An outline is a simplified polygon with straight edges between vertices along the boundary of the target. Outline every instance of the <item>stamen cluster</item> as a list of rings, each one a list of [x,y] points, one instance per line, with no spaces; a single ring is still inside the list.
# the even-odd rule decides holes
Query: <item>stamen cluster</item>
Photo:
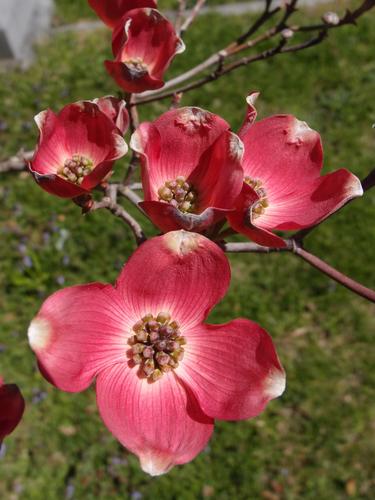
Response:
[[[266,190],[262,186],[261,180],[256,179],[252,179],[247,176],[244,178],[244,182],[246,183],[251,187],[252,187],[259,197],[259,199],[252,207],[252,214],[253,218],[257,218],[265,212],[265,210],[269,205],[266,195]]]
[[[60,172],[59,172],[61,176],[65,178],[71,182],[80,185],[83,181],[84,177],[90,174],[94,167],[92,160],[84,156],[78,154],[74,154],[70,159],[65,160],[64,165]]]
[[[155,381],[161,378],[162,374],[178,367],[179,361],[183,360],[184,350],[183,346],[186,342],[179,329],[179,324],[175,321],[171,321],[170,313],[164,312],[160,312],[155,318],[151,313],[145,316],[133,326],[133,330],[136,334],[130,338],[131,351],[130,355],[135,365],[140,365],[140,373],[144,375],[151,381]]]
[[[196,199],[196,195],[194,191],[190,185],[183,176],[180,176],[175,179],[177,180],[168,181],[158,190],[159,200],[167,202],[177,208],[183,212],[193,212],[195,207]]]
[[[147,66],[143,61],[141,58],[137,57],[137,58],[130,59],[126,61],[125,60],[126,67],[127,66],[131,73],[135,77],[139,78],[141,76],[145,74],[147,74]]]

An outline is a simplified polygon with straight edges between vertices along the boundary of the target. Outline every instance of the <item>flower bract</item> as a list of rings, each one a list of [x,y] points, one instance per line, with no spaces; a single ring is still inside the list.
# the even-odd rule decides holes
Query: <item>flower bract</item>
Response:
[[[122,19],[113,32],[112,46],[114,61],[105,60],[105,66],[108,72],[120,87],[127,92],[138,93],[159,88],[164,85],[163,76],[171,61],[175,55],[182,52],[185,48],[182,40],[178,37],[172,24],[155,9],[145,8],[130,10]]]
[[[336,211],[351,199],[362,195],[363,191],[359,179],[346,169],[340,169],[323,176],[319,175],[323,165],[323,154],[320,136],[305,123],[290,115],[275,115],[254,123],[256,115],[254,101],[257,94],[251,94],[248,99],[249,107],[245,121],[239,133],[245,147],[243,160],[244,182],[241,194],[237,201],[237,211],[228,214],[228,220],[233,228],[261,245],[277,247],[285,246],[283,239],[274,233],[273,230],[296,230],[315,225]]]
[[[40,132],[38,144],[33,158],[29,163],[30,171],[40,186],[49,193],[66,198],[73,198],[88,193],[106,177],[112,169],[115,160],[126,154],[127,146],[122,136],[122,132],[108,109],[110,105],[101,101],[97,104],[89,101],[82,101],[65,106],[57,115],[49,109],[38,114],[35,119]],[[106,110],[102,112],[104,105]]]
[[[246,319],[237,319],[221,325],[205,324],[204,320],[213,307],[226,293],[230,279],[230,268],[226,256],[217,245],[199,234],[182,231],[175,231],[147,241],[133,254],[123,269],[115,286],[97,283],[66,288],[55,293],[46,300],[30,325],[28,333],[30,344],[37,356],[41,373],[55,386],[65,391],[76,392],[85,390],[96,377],[97,402],[101,416],[107,426],[122,444],[139,457],[142,469],[152,475],[165,474],[171,467],[191,461],[206,445],[213,430],[214,419],[234,420],[250,418],[259,414],[270,400],[281,395],[285,386],[285,377],[270,336],[257,324]]]
[[[0,376],[0,448],[2,440],[13,431],[19,423],[24,413],[25,403],[24,399],[17,385],[13,384],[5,384],[2,378]]]
[[[243,172],[241,164],[243,149],[242,143],[238,137],[230,131],[228,123],[217,115],[196,107],[183,107],[163,114],[151,123],[142,123],[132,136],[131,147],[141,155],[142,179],[145,201],[140,204],[151,219],[163,232],[181,228],[197,232],[201,232],[227,215],[228,211],[234,209],[236,200],[241,191],[243,180]]]
[[[146,7],[156,8],[157,4],[156,0],[88,0],[90,6],[102,20],[106,24],[111,28],[115,28],[122,18],[129,10]]]

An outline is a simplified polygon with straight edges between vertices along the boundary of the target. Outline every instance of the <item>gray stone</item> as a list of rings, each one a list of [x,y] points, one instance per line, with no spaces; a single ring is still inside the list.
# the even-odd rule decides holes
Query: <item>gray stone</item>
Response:
[[[53,0],[0,0],[0,59],[5,59],[18,61],[25,64],[31,60],[33,43],[37,41],[49,30],[53,11]]]

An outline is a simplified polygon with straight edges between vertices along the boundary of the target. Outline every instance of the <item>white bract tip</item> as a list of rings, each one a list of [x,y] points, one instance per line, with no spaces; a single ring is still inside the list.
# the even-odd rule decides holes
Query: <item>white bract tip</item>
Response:
[[[35,351],[41,350],[46,348],[49,344],[51,340],[52,330],[50,323],[44,318],[39,318],[37,317],[32,320],[28,329],[28,337],[31,348]]]
[[[286,377],[284,371],[276,368],[273,368],[268,375],[265,381],[265,390],[266,394],[270,399],[274,399],[282,395],[285,389],[286,385]]]
[[[170,460],[159,456],[155,454],[148,453],[145,455],[140,456],[140,464],[143,471],[148,474],[152,476],[159,476],[164,474],[168,472],[173,466],[170,462]]]
[[[167,247],[176,254],[185,255],[193,251],[197,248],[199,244],[199,240],[200,236],[198,234],[189,232],[187,231],[181,230],[179,231],[172,231],[166,234],[164,237]]]

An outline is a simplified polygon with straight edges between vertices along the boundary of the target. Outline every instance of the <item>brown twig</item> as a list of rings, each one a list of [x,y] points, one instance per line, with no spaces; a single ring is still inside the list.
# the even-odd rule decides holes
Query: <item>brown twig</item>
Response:
[[[375,186],[375,168],[361,181],[362,187],[364,192],[368,191],[370,189]]]
[[[328,33],[323,30],[316,36],[302,43],[289,46],[286,46],[287,42],[286,38],[282,38],[277,45],[258,54],[252,56],[244,57],[221,67],[207,75],[176,90],[164,93],[137,101],[137,104],[144,104],[165,99],[172,96],[176,93],[184,93],[200,87],[221,77],[243,66],[248,65],[263,60],[268,59],[277,55],[286,53],[295,52],[314,46],[322,42]]]
[[[372,290],[364,286],[340,272],[331,266],[321,259],[305,250],[298,245],[294,251],[294,253],[314,267],[334,280],[347,288],[357,294],[370,301],[375,303],[375,291]]]
[[[130,201],[142,214],[146,215],[142,208],[139,205],[140,202],[143,201],[142,198],[137,195],[130,187],[119,184],[118,186],[117,184],[117,192],[124,197]]]
[[[127,107],[129,115],[129,128],[131,133],[133,133],[139,125],[139,118],[137,109],[135,96],[134,94],[130,94],[127,101]],[[132,156],[122,183],[126,186],[131,182],[134,173],[139,164],[139,155],[133,150]]]
[[[285,240],[286,247],[282,248],[266,247],[260,246],[254,243],[229,243],[221,242],[220,245],[225,252],[234,253],[260,253],[267,254],[277,252],[291,252],[304,260],[324,274],[364,298],[372,302],[375,302],[375,291],[372,290],[364,286],[340,272],[321,259],[302,248],[301,243],[291,239]]]
[[[375,0],[364,0],[360,7],[353,12],[347,11],[345,15],[334,24],[327,23],[305,26],[293,26],[289,28],[287,23],[292,15],[296,10],[298,0],[292,0],[286,5],[284,15],[277,24],[255,39],[244,42],[254,33],[274,14],[281,9],[272,9],[268,6],[260,17],[249,30],[242,35],[233,43],[213,54],[204,61],[186,72],[168,81],[162,89],[143,93],[136,100],[136,104],[143,104],[160,100],[171,97],[177,93],[190,91],[215,80],[233,70],[265,58],[263,54],[268,53],[267,58],[271,57],[280,53],[287,53],[307,49],[323,41],[327,34],[329,29],[336,28],[348,24],[354,24],[357,19],[375,5]],[[223,65],[224,60],[239,52],[246,50],[281,33],[282,34],[287,31],[292,35],[297,32],[310,31],[319,31],[318,35],[304,42],[297,45],[285,47],[280,51],[275,50],[277,46],[272,49],[253,56],[240,59],[228,66]],[[224,67],[222,71],[214,71],[204,77],[176,89],[175,87],[193,78],[213,66],[220,64]]]
[[[104,208],[111,212],[112,214],[121,219],[129,226],[133,233],[135,237],[137,244],[139,245],[147,239],[139,223],[119,204],[112,200],[110,196],[104,196],[101,201],[93,202],[90,208],[90,212],[100,209]]]
[[[179,36],[182,38],[184,34],[189,27],[194,21],[197,16],[204,5],[206,0],[197,0],[193,8],[190,12],[188,17],[185,20],[178,31]]]
[[[237,39],[236,44],[238,45],[242,44],[245,40],[251,36],[266,22],[282,8],[278,6],[273,9],[271,9],[272,0],[265,0],[265,8],[263,12],[259,18],[250,26],[250,28]]]
[[[298,27],[298,31],[304,32],[309,31],[324,29],[330,29],[339,27],[348,24],[356,24],[356,20],[360,17],[365,13],[370,10],[375,6],[375,0],[364,0],[358,8],[353,11],[347,10],[345,14],[342,18],[338,18],[337,22],[333,23],[330,23],[326,21],[323,23],[313,25],[305,26]]]
[[[175,22],[175,29],[177,34],[179,34],[181,29],[181,27],[186,10],[186,0],[178,0],[178,7],[177,14]]]
[[[17,172],[21,171],[26,170],[27,166],[27,161],[30,161],[33,157],[35,151],[24,151],[22,150],[12,157],[6,160],[0,162],[0,173]]]

